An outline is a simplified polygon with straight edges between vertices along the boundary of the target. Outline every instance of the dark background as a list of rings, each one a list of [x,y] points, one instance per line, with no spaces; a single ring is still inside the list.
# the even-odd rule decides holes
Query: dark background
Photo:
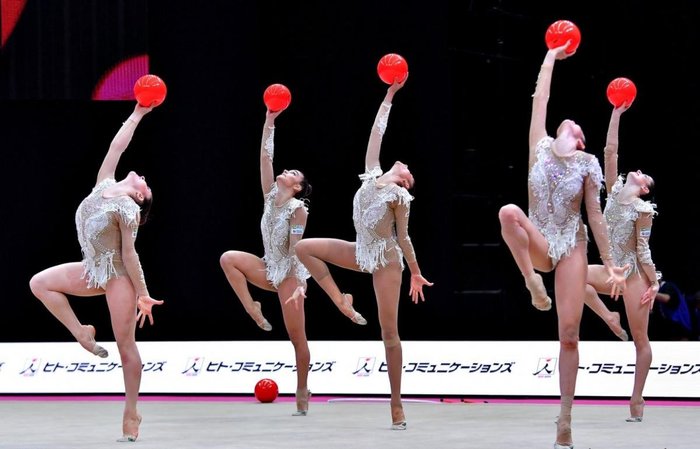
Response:
[[[409,229],[424,276],[436,285],[426,290],[426,302],[413,306],[408,295],[408,269],[405,273],[400,316],[401,337],[406,340],[556,340],[556,312],[541,313],[532,308],[520,274],[501,239],[497,211],[511,201],[526,209],[527,139],[532,92],[545,51],[544,32],[557,19],[569,19],[580,27],[583,39],[575,56],[556,64],[550,102],[548,130],[553,135],[561,119],[572,118],[584,127],[589,151],[601,158],[611,109],[604,92],[611,79],[624,75],[634,81],[639,91],[632,108],[623,115],[620,134],[620,170],[641,169],[655,177],[658,210],[651,241],[656,266],[688,293],[699,289],[697,221],[697,74],[691,70],[697,52],[699,8],[693,1],[642,2],[478,1],[231,2],[225,1],[188,2],[148,0],[144,9],[121,15],[124,30],[143,30],[152,68],[168,85],[168,99],[143,120],[119,166],[118,179],[132,169],[145,175],[155,194],[151,222],[140,229],[137,245],[152,296],[167,302],[155,310],[156,326],[137,330],[138,340],[220,340],[287,339],[276,295],[250,288],[275,329],[263,333],[245,313],[219,267],[219,255],[230,248],[262,255],[259,222],[262,211],[258,158],[264,113],[262,93],[270,83],[284,83],[293,93],[292,105],[277,119],[275,172],[294,167],[305,172],[314,188],[306,237],[336,237],[354,241],[351,200],[359,184],[370,127],[387,87],[376,76],[376,63],[385,53],[396,52],[407,58],[411,75],[404,89],[397,94],[382,149],[382,164],[387,169],[397,158],[408,164],[417,180]],[[60,96],[44,88],[18,90],[3,74],[0,131],[4,193],[0,237],[0,341],[70,341],[70,335],[29,292],[31,275],[51,265],[81,259],[73,222],[76,207],[92,188],[99,165],[113,136],[134,107],[132,102],[89,102],[92,79],[74,64],[70,77],[62,76]],[[365,328],[349,322],[311,280],[306,303],[307,335],[311,340],[380,339],[371,275],[332,270],[342,290],[354,293],[356,308],[370,321]],[[46,26],[47,21],[20,21],[2,53],[2,67],[44,51],[44,60],[78,43],[66,39],[61,51],[36,41],[27,27]],[[112,339],[105,300],[101,297],[71,300],[81,321],[97,326],[99,341]],[[586,310],[581,331],[582,340],[615,339],[602,322]],[[36,78],[48,79],[63,72],[37,64]],[[593,242],[589,251],[591,263],[599,262]],[[66,31],[86,25],[67,22]],[[622,312],[621,301],[610,306]]]

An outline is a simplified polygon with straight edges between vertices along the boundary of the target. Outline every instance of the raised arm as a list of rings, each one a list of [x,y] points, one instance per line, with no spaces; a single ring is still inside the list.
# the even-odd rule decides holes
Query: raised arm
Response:
[[[264,124],[261,142],[260,165],[261,186],[264,195],[270,192],[274,179],[273,163],[274,155],[274,149],[275,119],[282,111],[274,112],[267,110],[266,115],[266,119]]]
[[[529,136],[529,166],[531,167],[535,160],[535,151],[537,143],[547,135],[546,124],[547,105],[549,99],[552,74],[555,61],[561,59],[565,59],[575,53],[567,54],[565,50],[569,42],[565,45],[549,50],[546,54],[539,73],[533,98]]]
[[[135,242],[138,226],[138,215],[135,220],[131,220],[127,222],[120,218],[119,222],[122,242],[121,247],[122,259],[128,275],[134,287],[136,294],[138,308],[139,312],[136,319],[141,319],[140,326],[142,328],[146,318],[148,318],[151,326],[154,322],[151,309],[153,305],[159,305],[163,303],[150,297],[141,265],[139,256],[135,248]]]
[[[107,154],[102,163],[97,176],[96,184],[107,178],[114,178],[117,165],[122,154],[126,149],[132,138],[135,130],[141,120],[153,108],[148,108],[141,106],[137,103],[134,110],[124,123],[114,137],[111,143]]]
[[[392,101],[395,93],[404,86],[407,76],[402,83],[394,82],[387,90],[385,97],[380,106],[374,121],[370,135],[367,148],[365,162],[365,169],[368,170],[380,165],[379,157],[382,139],[388,124],[389,115],[392,105]]]
[[[618,137],[620,118],[622,113],[627,110],[627,106],[621,106],[621,107],[613,109],[609,124],[604,152],[605,179],[606,189],[609,195],[612,191],[612,188],[616,181],[618,174],[618,147],[619,141]]]

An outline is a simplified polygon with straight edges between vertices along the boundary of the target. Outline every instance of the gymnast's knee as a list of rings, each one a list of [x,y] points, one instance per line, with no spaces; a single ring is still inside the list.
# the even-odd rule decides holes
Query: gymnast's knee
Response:
[[[298,258],[302,258],[307,256],[308,254],[309,246],[309,242],[304,240],[303,238],[294,245],[294,251]]]
[[[513,204],[508,204],[501,207],[498,214],[499,220],[502,224],[505,223],[513,223],[517,221],[521,211],[519,207]]]
[[[401,342],[399,336],[397,332],[382,332],[382,338],[385,348],[388,349],[400,346]]]
[[[561,332],[559,338],[561,347],[565,349],[574,350],[578,349],[578,345],[579,339],[578,332],[574,329],[566,329]]]

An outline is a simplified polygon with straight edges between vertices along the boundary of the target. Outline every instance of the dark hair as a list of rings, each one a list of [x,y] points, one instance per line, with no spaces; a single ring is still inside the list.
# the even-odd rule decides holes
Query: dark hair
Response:
[[[144,198],[140,205],[141,210],[140,215],[139,225],[145,224],[148,220],[153,200],[152,194],[149,198]]]
[[[655,181],[652,179],[647,185],[648,192],[642,195],[640,195],[640,198],[642,198],[653,201],[654,197],[655,185]]]
[[[301,187],[300,191],[295,194],[294,197],[298,199],[304,199],[310,195],[312,191],[312,187],[309,182],[306,176],[304,174],[301,182],[299,183]]]

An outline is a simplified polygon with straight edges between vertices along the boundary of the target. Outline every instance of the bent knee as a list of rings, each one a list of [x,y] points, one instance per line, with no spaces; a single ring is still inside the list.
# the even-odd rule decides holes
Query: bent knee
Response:
[[[585,296],[588,297],[596,296],[597,295],[597,291],[595,287],[592,287],[594,286],[590,284],[586,284],[585,287]]]
[[[303,239],[300,239],[294,246],[294,251],[298,258],[299,257],[303,257],[307,255],[308,254],[309,242],[308,242]]]
[[[37,273],[30,279],[29,284],[30,289],[32,293],[36,296],[41,292],[47,290],[47,284],[45,278],[41,273]]]
[[[508,204],[501,207],[498,215],[500,223],[513,223],[517,222],[519,218],[523,213],[521,209],[517,206],[513,204]]]
[[[235,264],[238,257],[238,251],[236,251],[231,250],[223,253],[220,257],[220,264],[222,268],[228,266],[233,265]]]

